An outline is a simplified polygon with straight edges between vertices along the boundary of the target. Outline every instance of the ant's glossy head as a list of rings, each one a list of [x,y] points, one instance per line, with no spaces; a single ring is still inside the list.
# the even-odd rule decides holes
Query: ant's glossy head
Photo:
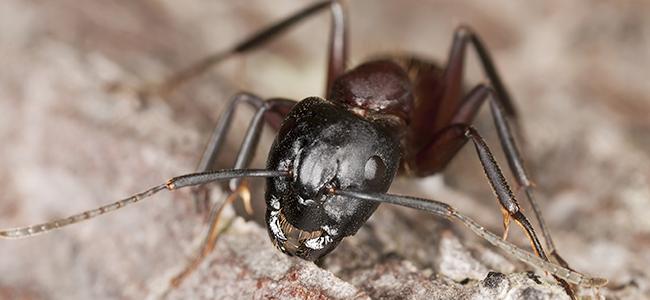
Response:
[[[345,236],[354,235],[376,209],[377,204],[357,199],[333,195],[328,192],[331,188],[386,193],[398,168],[400,159],[399,139],[393,134],[388,120],[363,118],[337,104],[318,98],[308,98],[298,103],[285,120],[270,151],[268,162],[268,170],[287,170],[292,173],[290,177],[270,178],[266,195],[267,207],[266,219],[270,236],[275,245],[283,252],[309,260],[314,260],[332,251]]]

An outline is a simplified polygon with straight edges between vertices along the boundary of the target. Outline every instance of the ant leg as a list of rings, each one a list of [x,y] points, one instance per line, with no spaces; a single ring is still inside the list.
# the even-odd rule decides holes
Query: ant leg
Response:
[[[328,7],[332,8],[333,23],[330,44],[330,72],[328,78],[333,77],[344,69],[344,62],[346,58],[347,48],[345,41],[345,29],[341,27],[345,24],[343,11],[340,4],[334,0],[319,1],[297,12],[292,15],[257,32],[224,51],[212,54],[199,60],[185,68],[174,73],[159,83],[147,84],[135,88],[125,87],[118,84],[111,85],[110,89],[116,91],[126,90],[134,92],[138,97],[143,98],[155,95],[164,97],[168,95],[184,83],[203,74],[220,62],[235,55],[245,53],[260,47],[301,22]]]
[[[248,93],[240,93],[233,96],[229,104],[226,109],[219,118],[197,168],[197,172],[202,172],[209,171],[214,164],[231,124],[237,106],[242,103],[246,103],[258,109],[258,113],[251,122],[251,124],[259,124],[255,126],[260,127],[264,124],[260,120],[254,121],[264,116],[265,121],[275,127],[279,127],[279,122],[274,119],[275,115],[263,114],[268,111],[276,114],[282,116],[286,115],[295,102],[290,100],[272,99],[266,102],[258,96]],[[197,212],[207,209],[209,205],[208,190],[208,186],[200,186],[192,190],[192,192]],[[257,139],[256,135],[251,137],[247,134],[240,151],[248,149],[256,149],[256,142],[252,145],[248,145]],[[250,157],[237,158],[236,169],[247,167]],[[265,107],[263,111],[259,112],[261,107]],[[231,191],[236,190],[231,185]],[[245,160],[240,162],[243,158]]]
[[[296,101],[280,98],[273,98],[262,102],[255,115],[251,121],[239,151],[234,168],[235,169],[240,169],[248,167],[255,153],[265,121],[269,119],[269,113],[273,113],[281,115],[283,118],[287,111],[288,112],[287,108],[290,109],[296,104]],[[237,182],[231,182],[230,188],[233,189]]]
[[[496,195],[502,207],[522,228],[526,233],[536,254],[545,260],[548,260],[539,240],[536,235],[532,226],[520,209],[516,199],[500,169],[486,143],[477,131],[473,127],[464,125],[459,125],[464,131],[464,135],[472,140],[474,144],[485,173],[488,178],[492,188]]]
[[[226,109],[221,115],[213,131],[210,139],[204,151],[200,161],[197,167],[197,172],[204,172],[210,170],[214,163],[220,151],[226,135],[229,130],[236,107],[241,103],[245,103],[257,108],[261,107],[264,101],[255,95],[248,93],[239,93],[232,97]],[[209,188],[205,185],[191,189],[197,213],[199,213],[208,209],[210,200],[209,197]]]
[[[544,221],[541,210],[538,205],[533,196],[533,185],[526,171],[521,153],[516,143],[508,121],[504,114],[503,101],[499,101],[499,94],[492,88],[483,84],[479,84],[470,93],[454,117],[452,123],[459,123],[468,124],[472,122],[480,108],[486,99],[490,99],[490,108],[498,134],[502,148],[504,152],[509,166],[520,187],[524,190],[526,197],[532,208],[540,227],[545,240],[548,253],[551,256],[559,263],[565,267],[569,268],[567,262],[561,257],[557,251],[551,236],[549,230]]]
[[[218,239],[220,232],[218,231],[221,218],[221,214],[226,206],[234,202],[240,194],[243,197],[251,198],[247,185],[247,181],[245,181],[238,187],[242,190],[238,189],[231,193],[224,202],[219,205],[214,205],[210,213],[209,223],[210,225],[208,231],[197,256],[193,258],[191,262],[179,273],[172,278],[170,282],[172,287],[175,288],[179,287],[183,280],[193,272],[214,248]]]
[[[497,96],[497,100],[501,103],[507,116],[516,119],[517,114],[514,104],[497,71],[490,54],[479,36],[468,26],[460,26],[455,31],[444,77],[449,81],[458,82],[459,89],[462,82],[465,55],[468,45],[472,45],[476,52],[480,62],[487,77]]]
[[[454,155],[457,150],[469,139],[473,142],[485,173],[493,190],[496,195],[501,207],[503,214],[508,216],[504,221],[504,225],[507,229],[511,217],[522,228],[528,237],[534,252],[543,260],[548,261],[548,258],[532,226],[526,217],[522,212],[516,199],[491,152],[484,140],[474,128],[468,125],[462,124],[454,124],[440,131],[435,137],[434,141],[427,147],[425,152],[419,153],[416,159],[421,159],[423,163],[431,163],[432,155],[427,155],[431,153],[440,153],[444,155]],[[575,298],[574,294],[567,282],[556,276],[556,278],[571,298]],[[477,94],[474,90],[470,95]]]
[[[218,230],[223,210],[227,205],[232,203],[238,198],[242,199],[248,213],[252,215],[252,209],[250,203],[250,192],[247,179],[241,180],[234,178],[230,182],[230,187],[231,193],[223,203],[215,204],[211,210],[209,220],[209,230],[203,242],[199,253],[183,270],[170,281],[173,288],[178,287],[186,277],[192,273],[200,264],[209,253],[214,249],[220,233]],[[281,114],[287,108],[293,107],[296,102],[291,100],[276,98],[262,101],[255,115],[251,121],[241,146],[233,169],[243,169],[248,167],[255,153],[261,134],[265,120],[268,113],[277,113]],[[219,145],[216,145],[213,150],[219,151]],[[223,136],[224,130],[217,135]],[[223,128],[227,128],[229,123],[225,124]],[[210,155],[217,155],[211,151]]]
[[[603,278],[591,277],[542,259],[528,252],[521,249],[490,232],[470,218],[462,214],[449,205],[445,203],[433,200],[413,197],[388,194],[359,192],[350,190],[341,190],[331,189],[330,193],[337,195],[381,203],[387,203],[429,212],[447,218],[453,218],[462,223],[476,234],[495,246],[531,266],[539,268],[551,274],[557,278],[585,287],[599,287],[607,284],[607,280]]]
[[[330,99],[330,90],[335,79],[342,75],[345,71],[346,67],[348,52],[348,30],[346,13],[342,5],[339,2],[335,1],[331,3],[331,25],[329,41],[328,66],[327,80],[325,92],[326,98]]]
[[[269,119],[271,113],[284,117],[290,108],[294,106],[296,102],[292,100],[278,98],[274,98],[263,102],[263,105],[257,111],[250,124],[243,141],[235,163],[234,169],[243,169],[248,167],[255,154],[257,147],[265,121]],[[234,193],[239,190],[242,183],[242,179],[234,179],[230,181],[229,186],[230,190]],[[247,213],[252,215],[252,207],[250,203],[250,196],[242,197]],[[246,195],[250,195],[246,183],[245,185]]]
[[[436,134],[432,143],[426,147],[425,151],[417,154],[416,159],[416,164],[432,164],[432,159],[449,160],[446,156],[453,156],[466,143],[468,139],[474,143],[482,165],[486,175],[495,194],[496,194],[502,209],[522,227],[530,239],[533,250],[542,258],[546,260],[546,254],[541,245],[532,227],[527,219],[520,210],[517,201],[486,143],[473,127],[463,124],[456,124],[447,127]],[[438,153],[440,158],[430,155],[430,153]]]
[[[518,148],[515,142],[515,136],[522,139],[521,128],[518,124],[516,110],[510,96],[497,71],[490,54],[479,36],[469,26],[460,26],[455,32],[444,78],[449,83],[462,83],[462,77],[465,53],[468,45],[472,45],[478,55],[479,60],[493,89],[494,99],[497,103],[491,103],[492,111],[499,134],[500,139],[511,170],[519,185],[525,192],[527,200],[533,209],[536,219],[539,224],[550,255],[565,267],[569,266],[557,252],[548,228],[544,222],[540,208],[533,196],[533,185],[526,171]],[[472,101],[468,99],[469,103],[463,103],[454,120],[459,120],[463,123],[467,123],[474,114],[465,115],[467,111],[477,110],[480,105],[472,102],[482,102],[482,100],[476,100]],[[513,122],[515,134],[512,134],[507,121]],[[460,89],[460,86],[451,86],[453,90]],[[495,109],[497,105],[502,109]],[[477,99],[481,97],[473,97]]]

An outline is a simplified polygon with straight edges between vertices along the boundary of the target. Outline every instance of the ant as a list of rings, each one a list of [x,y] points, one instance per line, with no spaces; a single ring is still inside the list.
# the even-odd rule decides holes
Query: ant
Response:
[[[455,30],[447,65],[442,67],[417,57],[380,57],[348,70],[346,65],[348,48],[345,11],[339,1],[317,2],[246,39],[227,51],[210,56],[175,74],[159,85],[146,86],[135,91],[143,97],[153,94],[164,95],[232,55],[245,53],[259,47],[295,25],[328,8],[332,14],[325,98],[311,97],[298,101],[280,98],[264,99],[249,93],[241,93],[234,96],[215,128],[196,173],[174,177],[164,183],[119,201],[75,215],[41,224],[0,231],[0,238],[24,238],[83,221],[139,201],[162,191],[193,187],[197,207],[201,206],[201,186],[211,182],[229,180],[231,193],[225,201],[211,208],[208,234],[198,255],[171,282],[177,287],[214,248],[219,234],[217,230],[223,208],[240,197],[246,204],[251,200],[247,178],[260,177],[267,179],[266,204],[266,225],[272,242],[281,252],[313,262],[333,251],[344,238],[355,234],[381,203],[385,203],[413,208],[458,221],[482,238],[521,261],[550,273],[565,289],[570,297],[575,298],[570,283],[588,287],[597,287],[607,284],[605,279],[586,276],[570,268],[557,252],[533,195],[533,187],[515,139],[518,129],[516,110],[486,47],[474,30],[464,25]],[[397,173],[421,177],[441,172],[468,141],[473,143],[487,178],[500,204],[503,215],[504,235],[499,237],[447,204],[439,201],[386,193]],[[487,101],[510,169],[531,206],[545,241],[545,250],[533,227],[523,212],[484,139],[471,124],[479,110]],[[256,112],[245,135],[233,169],[211,171],[230,126],[235,108],[244,103],[255,108]],[[479,84],[463,96],[463,73],[466,50],[473,46],[490,83]],[[269,153],[267,169],[250,169],[249,165],[255,152],[263,126],[267,123],[279,131]],[[521,227],[530,241],[534,254],[525,251],[506,241],[511,220]]]

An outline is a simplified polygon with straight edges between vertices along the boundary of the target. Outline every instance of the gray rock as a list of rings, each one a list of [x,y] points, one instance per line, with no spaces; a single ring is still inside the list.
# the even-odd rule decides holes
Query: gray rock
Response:
[[[298,99],[322,93],[327,17],[321,16],[256,53],[229,61],[166,98],[143,101],[127,93],[109,94],[106,86],[117,80],[135,85],[160,78],[217,49],[223,49],[249,33],[305,5],[295,1],[215,2],[195,1],[83,1],[66,0],[37,2],[7,0],[0,2],[0,208],[0,228],[32,224],[92,208],[142,190],[173,176],[192,171],[209,133],[227,98],[239,90],[249,90],[266,97],[280,96]],[[538,187],[538,197],[561,254],[577,270],[608,278],[611,284],[597,291],[582,288],[578,295],[612,299],[650,299],[648,280],[650,213],[650,92],[649,4],[640,0],[621,3],[578,1],[513,2],[509,1],[435,1],[350,1],[352,64],[378,52],[412,51],[440,61],[446,57],[454,26],[469,23],[481,33],[517,103],[527,139],[526,158]],[[235,219],[218,244],[218,248],[179,289],[167,292],[169,280],[195,254],[205,225],[201,215],[196,214],[188,192],[161,195],[115,213],[32,239],[0,242],[0,299],[78,299],[207,298],[273,298],[553,299],[566,297],[554,281],[502,254],[456,224],[411,210],[381,207],[369,223],[322,262],[323,268],[279,254],[268,240],[264,229],[255,223]],[[466,147],[442,176],[423,179],[397,179],[391,192],[445,200],[498,234],[502,229],[499,210],[471,148]],[[230,167],[251,114],[243,108],[219,165]],[[499,148],[489,116],[482,116],[476,124],[497,154]],[[470,85],[483,78],[472,58],[468,64]],[[515,227],[509,240],[525,248],[529,245]],[[263,167],[266,149],[261,148],[254,164]],[[263,203],[257,200],[256,218],[263,213]],[[261,145],[270,145],[272,133],[266,133]],[[254,182],[258,200],[264,183]],[[213,199],[225,197],[215,186]]]

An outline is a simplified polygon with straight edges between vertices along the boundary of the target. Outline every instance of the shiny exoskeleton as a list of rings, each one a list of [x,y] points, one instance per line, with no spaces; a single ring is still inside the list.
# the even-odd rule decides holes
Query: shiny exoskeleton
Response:
[[[214,247],[219,235],[218,226],[223,207],[239,198],[249,202],[248,177],[267,177],[266,205],[266,224],[273,244],[286,254],[313,261],[331,252],[346,237],[356,233],[381,203],[405,206],[459,221],[479,236],[513,256],[553,275],[570,296],[574,297],[569,283],[585,286],[603,286],[607,280],[586,276],[571,269],[557,252],[533,195],[533,188],[524,166],[511,126],[518,130],[515,108],[484,44],[471,28],[462,25],[455,32],[446,65],[440,66],[415,56],[387,57],[375,59],[347,70],[347,24],[342,4],[335,0],[318,2],[258,32],[227,51],[210,56],[152,88],[137,89],[138,95],[165,94],[226,58],[255,49],[315,13],[329,8],[332,14],[325,98],[311,97],[298,102],[283,98],[264,99],[249,93],[240,93],[234,96],[216,125],[196,173],[175,177],[162,184],[122,200],[79,214],[45,223],[0,231],[0,238],[19,238],[31,236],[95,217],[141,200],[165,189],[170,190],[193,186],[197,208],[208,203],[204,183],[230,179],[231,195],[223,202],[212,207],[210,214],[210,228],[199,255],[170,283],[177,287]],[[488,180],[501,206],[505,230],[504,238],[496,236],[445,202],[386,193],[398,172],[413,176],[425,176],[442,171],[468,140],[473,143]],[[479,109],[488,102],[510,170],[532,207],[547,246],[544,250],[533,227],[524,214],[485,141],[471,125]],[[245,135],[233,169],[214,170],[213,166],[232,122],[235,108],[243,103],[253,106],[256,112]],[[488,84],[478,84],[466,93],[463,87],[463,73],[466,49],[470,46],[474,48],[488,80]],[[270,151],[266,170],[249,169],[264,123],[279,130]],[[511,219],[522,228],[530,240],[535,256],[505,241]]]
[[[331,87],[329,99],[309,98],[299,101],[286,116],[269,153],[267,170],[290,170],[291,177],[269,178],[266,196],[267,207],[266,220],[271,238],[276,246],[285,253],[309,260],[315,260],[332,251],[344,237],[354,235],[377,208],[377,203],[327,193],[328,189],[350,189],[384,194],[389,188],[402,162],[404,170],[417,170],[417,163],[412,159],[401,159],[408,149],[415,149],[424,144],[413,131],[412,112],[414,107],[421,108],[417,104],[412,82],[399,60],[377,60],[365,63],[336,78]],[[402,64],[413,69],[425,66],[429,73],[440,76],[439,68],[424,62],[412,65]]]
[[[269,153],[267,170],[288,170],[292,174],[287,177],[269,178],[266,196],[267,207],[266,220],[269,233],[275,245],[285,253],[309,260],[317,259],[333,250],[344,237],[355,234],[375,210],[378,203],[329,194],[330,189],[350,189],[381,193],[386,193],[398,169],[401,155],[398,125],[400,120],[377,113],[366,116],[358,115],[338,101],[329,101],[314,97],[300,101],[287,116]]]

